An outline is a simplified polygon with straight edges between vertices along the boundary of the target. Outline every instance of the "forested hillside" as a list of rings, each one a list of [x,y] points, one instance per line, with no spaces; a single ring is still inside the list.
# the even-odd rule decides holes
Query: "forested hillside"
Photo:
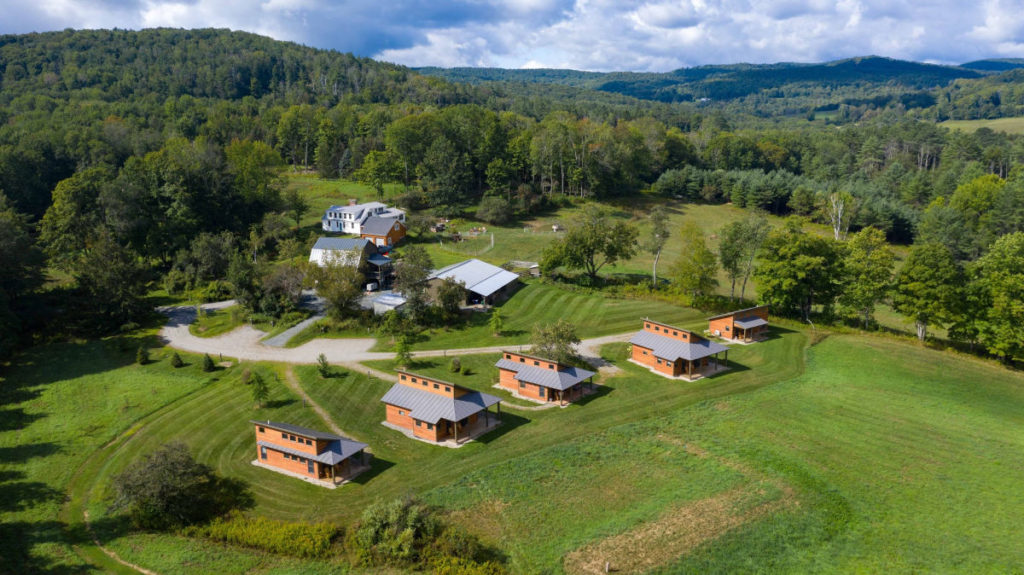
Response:
[[[615,201],[652,193],[671,201],[723,203],[784,215],[795,214],[833,225],[837,237],[871,225],[897,243],[940,243],[960,265],[983,256],[997,237],[1024,229],[1024,181],[1014,167],[1024,162],[1022,139],[985,130],[966,135],[912,119],[901,105],[846,104],[832,111],[836,121],[800,119],[781,128],[755,127],[743,112],[640,101],[570,86],[469,86],[346,55],[226,30],[68,31],[2,38],[0,52],[4,80],[0,103],[0,179],[6,228],[0,249],[9,259],[0,315],[6,350],[54,313],[65,313],[67,329],[116,329],[138,318],[141,294],[154,285],[212,285],[211,294],[265,285],[257,307],[271,315],[287,310],[290,281],[269,264],[282,254],[300,254],[304,248],[290,226],[303,215],[302,198],[284,193],[278,175],[284,169],[311,169],[325,178],[357,179],[384,194],[386,183],[399,184],[403,192],[392,200],[424,216],[461,216],[487,198],[490,212],[525,218],[546,205],[585,198]],[[738,94],[788,78],[802,80],[773,95],[747,96],[736,104],[769,118],[834,87],[812,79],[821,67],[782,65],[768,70],[742,66],[710,68],[691,72]],[[844,94],[885,101],[900,95],[900,86],[881,88],[864,78],[902,77],[908,91],[969,71],[867,58],[833,65]],[[61,271],[71,280],[43,306],[36,301],[43,262]]]

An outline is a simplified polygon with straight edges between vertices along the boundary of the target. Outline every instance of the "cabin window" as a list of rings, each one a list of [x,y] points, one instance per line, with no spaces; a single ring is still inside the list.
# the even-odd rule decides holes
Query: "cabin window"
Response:
[[[511,355],[509,354],[505,354],[505,358],[507,359],[511,359]]]
[[[555,369],[553,364],[548,364],[548,368],[551,369]]]
[[[427,429],[429,430],[433,430],[434,426],[433,424],[429,423],[427,425]]]
[[[402,410],[398,410],[398,414],[401,416],[404,416],[405,414],[406,413]]]
[[[312,445],[312,441],[310,439],[306,439],[305,442],[306,445]]]
[[[440,389],[440,388],[439,384],[435,383],[433,385],[434,390],[435,389]]]
[[[660,365],[662,364],[662,360],[660,358],[656,358],[657,364]]]
[[[283,439],[287,439],[288,437],[288,435],[286,433],[282,432],[281,435]]]
[[[524,363],[525,363],[525,359],[521,357],[519,358],[519,362]]]
[[[296,436],[292,435],[290,435],[289,438],[291,441],[295,441],[297,440]]]
[[[400,376],[401,380],[406,380],[407,378],[407,376],[403,374]]]
[[[411,377],[411,382],[415,383],[418,382],[417,378],[413,377],[412,379]]]
[[[645,350],[643,350],[643,355],[648,355],[648,352]]]
[[[525,382],[521,381],[519,382],[519,386],[521,389],[525,388]]]
[[[678,332],[674,330],[672,331],[673,335],[678,335]]]
[[[545,397],[545,388],[541,386],[538,386],[538,393],[539,397]]]
[[[265,446],[260,446],[260,453],[261,459],[262,459],[266,460],[268,456],[267,451]]]
[[[260,433],[266,432],[265,431],[264,427],[259,427],[258,429]]]
[[[450,392],[451,390],[452,389],[448,386],[445,386],[444,389],[446,392]]]
[[[307,471],[310,475],[314,473],[314,463],[312,460],[308,460],[307,463]]]
[[[730,326],[726,326],[725,329],[726,332],[729,332],[730,330]]]
[[[416,425],[417,427],[421,427],[422,426],[422,422],[418,420],[416,420]]]
[[[654,328],[655,331],[660,331],[660,327],[656,326]]]

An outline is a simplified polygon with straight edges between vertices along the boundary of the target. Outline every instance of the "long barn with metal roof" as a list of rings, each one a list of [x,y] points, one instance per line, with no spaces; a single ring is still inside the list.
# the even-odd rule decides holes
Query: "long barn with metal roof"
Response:
[[[519,284],[519,276],[512,272],[477,259],[470,259],[434,271],[428,278],[432,289],[436,289],[437,285],[445,279],[451,279],[458,283],[463,284],[469,294],[470,303],[482,303],[491,304],[507,297]]]

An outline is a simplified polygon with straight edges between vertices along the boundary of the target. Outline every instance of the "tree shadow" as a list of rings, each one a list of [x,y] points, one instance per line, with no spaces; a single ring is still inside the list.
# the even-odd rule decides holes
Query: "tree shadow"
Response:
[[[585,395],[581,398],[573,402],[571,405],[584,406],[594,401],[604,397],[616,390],[615,387],[608,385],[595,385],[595,390]]]
[[[294,398],[290,398],[286,399],[279,399],[267,401],[263,404],[263,408],[274,409],[285,407],[297,403],[297,400]]]
[[[501,424],[495,428],[475,438],[474,441],[484,444],[488,444],[508,433],[518,428],[531,422],[532,420],[523,416],[505,411],[501,415]],[[493,412],[490,417],[496,417]]]
[[[93,567],[86,565],[55,565],[52,557],[39,553],[33,553],[33,549],[40,545],[68,543],[67,529],[64,523],[50,520],[34,522],[24,521],[6,521],[0,524],[0,557],[4,558],[0,566],[0,574],[11,574],[74,575],[96,572]],[[79,537],[78,541],[89,541]]]
[[[364,485],[382,473],[395,466],[394,462],[380,458],[374,454],[369,469],[361,473],[350,481],[352,483]]]
[[[37,413],[30,414],[28,413],[21,407],[12,409],[0,409],[0,432],[22,429],[34,422],[47,416],[46,415]],[[11,403],[21,403],[12,401]]]
[[[39,443],[20,445],[8,447],[0,447],[0,463],[20,463],[35,458],[46,457],[61,451],[60,445],[52,442]]]

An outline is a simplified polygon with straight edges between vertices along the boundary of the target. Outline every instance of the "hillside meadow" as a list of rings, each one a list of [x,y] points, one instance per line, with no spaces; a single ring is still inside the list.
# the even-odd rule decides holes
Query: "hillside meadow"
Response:
[[[1024,476],[1020,458],[1024,377],[988,363],[880,336],[828,335],[777,327],[767,343],[732,348],[733,370],[695,383],[665,380],[625,361],[626,344],[609,344],[602,351],[622,372],[605,380],[600,392],[566,409],[523,410],[528,403],[506,397],[502,427],[458,449],[430,446],[385,428],[379,399],[391,384],[352,370],[336,369],[335,377],[321,379],[313,366],[247,365],[271,381],[271,401],[256,409],[236,366],[208,375],[198,371],[194,357],[180,370],[171,369],[160,353],[150,366],[129,365],[129,352],[109,342],[86,348],[52,346],[18,364],[7,377],[26,384],[5,392],[4,411],[20,414],[20,429],[3,428],[4,521],[21,535],[4,539],[5,556],[24,557],[22,565],[86,569],[89,562],[117,572],[84,535],[80,514],[88,509],[94,530],[104,544],[125,558],[160,573],[214,572],[322,573],[348,570],[345,562],[308,562],[167,535],[131,533],[107,511],[112,476],[167,441],[184,440],[199,459],[249,484],[256,500],[252,513],[280,519],[350,523],[369,502],[416,493],[505,555],[512,572],[589,573],[607,561],[621,572],[854,571],[1009,572],[1024,565],[1024,555],[1013,543],[1023,504],[1014,492]],[[372,470],[333,492],[255,467],[250,419],[270,419],[323,428],[324,424],[283,382],[291,376],[351,437],[369,443],[376,459]],[[449,374],[445,358],[419,360],[413,369],[492,393],[494,354],[464,357],[470,375]],[[60,352],[60,362],[41,361]],[[86,385],[91,393],[69,395]],[[89,374],[69,366],[89,365]]]

